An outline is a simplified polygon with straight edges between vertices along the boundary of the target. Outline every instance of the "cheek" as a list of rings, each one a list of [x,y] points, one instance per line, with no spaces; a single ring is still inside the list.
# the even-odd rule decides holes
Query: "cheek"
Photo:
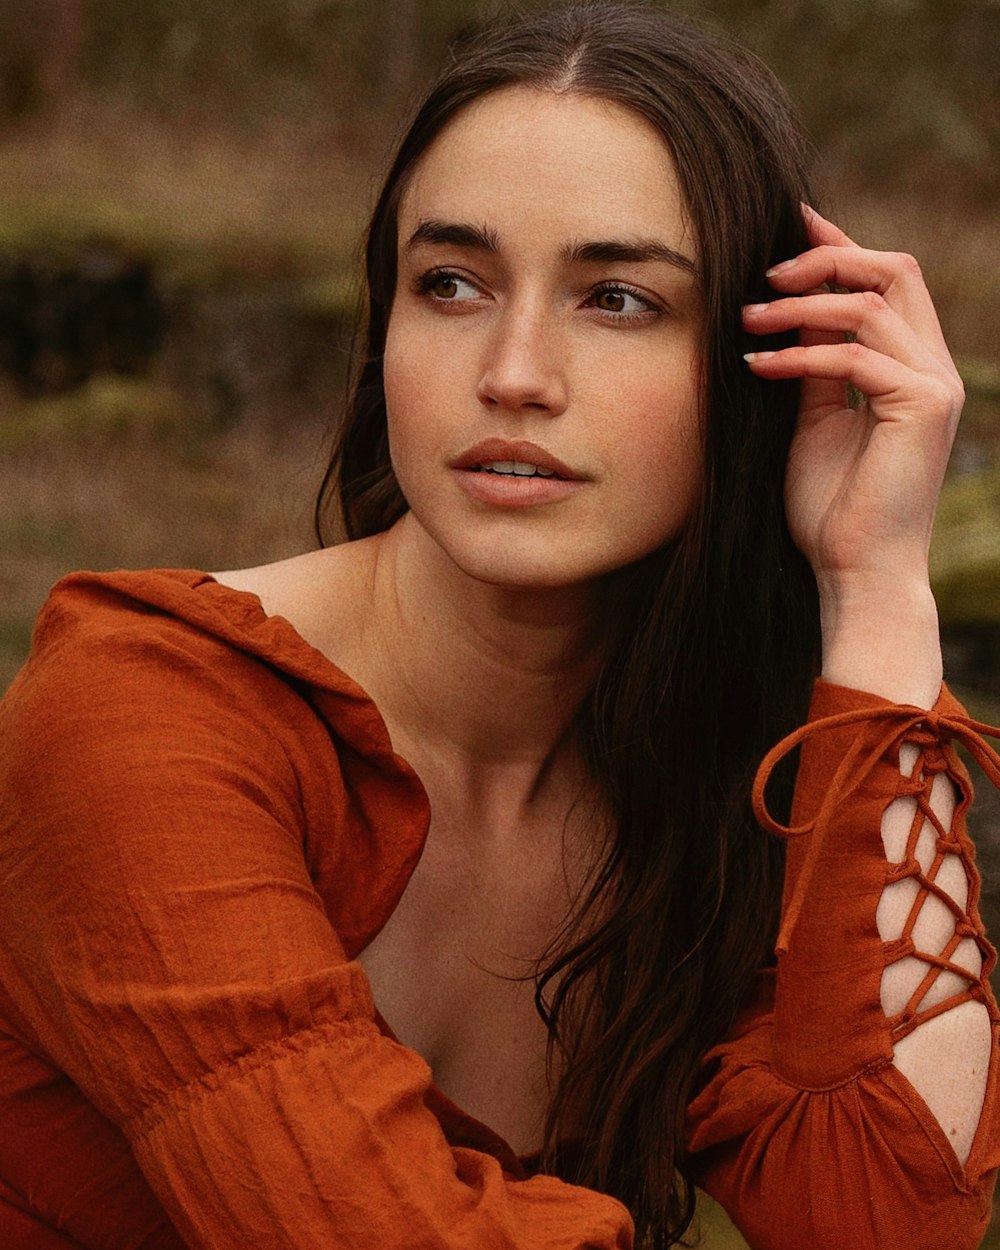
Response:
[[[405,388],[393,387],[387,376],[385,384],[389,456],[396,478],[405,497],[409,502],[413,485],[412,476],[417,471],[422,459],[419,432],[421,427],[419,421],[400,419],[399,413],[412,413],[412,408],[406,396]]]
[[[635,525],[649,535],[669,537],[691,514],[703,490],[704,460],[699,399],[695,386],[682,386],[666,391],[659,385],[636,397],[637,403],[627,436],[619,440],[617,464],[627,481],[629,503]]]
[[[413,388],[411,378],[412,368],[411,359],[412,355],[407,349],[406,336],[397,329],[397,319],[395,315],[390,317],[383,356],[383,385],[387,407],[391,416],[405,410],[406,399]]]
[[[623,462],[630,462],[640,478],[657,477],[674,482],[699,470],[703,459],[701,405],[695,367],[683,361],[671,367],[672,362],[643,376],[637,373],[622,381],[617,400],[621,421],[617,424],[615,455]]]
[[[383,359],[383,385],[390,414],[396,423],[423,424],[429,415],[440,408],[440,397],[453,394],[456,383],[456,352],[442,347],[425,324],[405,311],[390,316]]]
[[[398,478],[401,470],[405,473],[409,449],[418,445],[420,432],[427,429],[427,415],[422,406],[422,399],[426,405],[428,379],[421,373],[418,357],[410,350],[406,335],[395,329],[391,318],[383,360],[383,385],[386,405],[391,458]]]

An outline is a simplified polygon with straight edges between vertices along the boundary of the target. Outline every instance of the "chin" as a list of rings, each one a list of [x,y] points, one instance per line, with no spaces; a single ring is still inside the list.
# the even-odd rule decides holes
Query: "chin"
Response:
[[[616,570],[639,559],[638,555],[615,559],[610,556],[602,561],[588,551],[583,559],[582,543],[574,543],[572,551],[560,550],[559,544],[548,544],[540,551],[538,543],[516,544],[508,542],[504,544],[446,544],[442,548],[452,564],[468,577],[483,584],[512,591],[568,590],[597,584]]]
[[[443,559],[442,576],[449,569],[484,585],[511,590],[537,591],[578,589],[602,583],[611,575],[643,559],[666,541],[661,527],[621,525],[615,533],[605,524],[566,525],[528,524],[528,518],[500,518],[492,524],[429,510],[422,515],[411,506],[404,522],[433,565]]]

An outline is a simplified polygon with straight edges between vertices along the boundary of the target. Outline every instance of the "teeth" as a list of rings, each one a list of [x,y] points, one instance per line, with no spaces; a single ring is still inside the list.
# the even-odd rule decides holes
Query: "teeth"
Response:
[[[483,463],[480,467],[481,471],[489,472],[500,475],[508,475],[527,477],[536,475],[546,477],[556,476],[554,470],[546,469],[536,465],[523,462],[498,461]]]

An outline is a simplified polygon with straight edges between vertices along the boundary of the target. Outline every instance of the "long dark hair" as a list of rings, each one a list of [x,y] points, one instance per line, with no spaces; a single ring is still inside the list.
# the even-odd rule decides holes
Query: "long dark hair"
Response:
[[[608,652],[595,687],[577,716],[580,738],[611,817],[607,845],[563,942],[554,944],[538,977],[536,1002],[549,1030],[555,1085],[546,1127],[546,1165],[569,1179],[614,1193],[636,1218],[638,1244],[658,1248],[677,1244],[692,1218],[694,1165],[684,1149],[684,1118],[704,1052],[726,1034],[752,990],[757,970],[772,960],[782,869],[780,848],[757,828],[748,805],[752,775],[766,748],[803,718],[818,659],[817,597],[812,574],[790,539],[783,508],[783,479],[798,399],[796,383],[760,381],[743,363],[742,303],[770,298],[764,270],[807,247],[800,205],[809,198],[802,136],[784,95],[770,73],[745,51],[673,14],[643,4],[581,4],[520,18],[462,41],[402,140],[374,212],[367,244],[368,322],[351,401],[317,507],[317,528],[334,502],[351,539],[388,529],[407,509],[389,460],[381,361],[396,277],[397,208],[413,166],[459,109],[476,98],[515,84],[602,98],[630,107],[654,125],[672,154],[699,243],[705,298],[702,413],[705,470],[702,497],[678,539],[618,575]],[[580,1125],[589,1126],[584,1140],[566,1141]]]

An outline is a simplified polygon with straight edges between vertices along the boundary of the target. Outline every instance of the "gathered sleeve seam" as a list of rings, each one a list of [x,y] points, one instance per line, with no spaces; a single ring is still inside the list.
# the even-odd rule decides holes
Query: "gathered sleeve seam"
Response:
[[[798,1094],[818,1094],[831,1093],[856,1083],[867,1076],[876,1074],[893,1065],[893,1059],[880,1056],[845,1076],[828,1083],[812,1085],[799,1083],[785,1076],[773,1063],[759,1062],[756,1066],[768,1071],[783,1085]]]
[[[138,1141],[182,1113],[212,1097],[227,1085],[237,1082],[263,1069],[269,1068],[286,1059],[338,1041],[366,1036],[379,1037],[376,1025],[371,1020],[359,1018],[321,1024],[277,1039],[260,1043],[250,1051],[229,1060],[169,1091],[141,1110],[124,1125],[123,1129],[131,1140]]]

